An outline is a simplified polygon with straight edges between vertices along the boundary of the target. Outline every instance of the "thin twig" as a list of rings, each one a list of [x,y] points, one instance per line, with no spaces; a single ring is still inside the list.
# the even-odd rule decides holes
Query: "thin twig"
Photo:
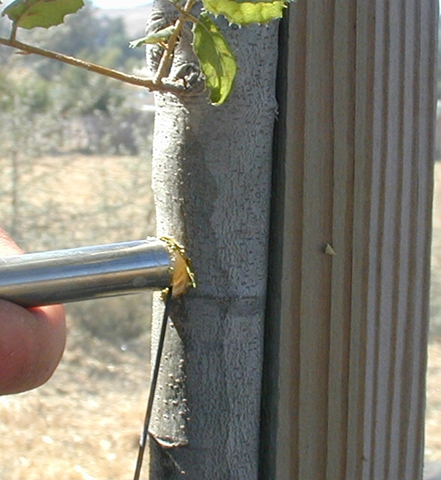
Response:
[[[0,44],[17,49],[23,52],[34,54],[62,62],[108,77],[130,84],[146,88],[152,91],[159,91],[175,93],[181,93],[185,90],[185,86],[178,83],[162,81],[153,80],[128,74],[92,63],[56,52],[32,46],[18,41],[11,35],[10,39],[0,37]]]
[[[164,51],[154,80],[155,85],[160,84],[165,76],[169,67],[172,56],[177,42],[182,30],[190,15],[190,12],[194,5],[197,0],[187,0],[183,8],[178,10],[181,12],[179,17],[175,23],[175,29],[174,31],[168,40],[166,47]]]
[[[12,27],[10,38],[11,41],[15,41],[16,39],[16,35],[18,26],[15,22]]]
[[[198,23],[199,21],[196,17],[192,15],[189,11],[185,11],[183,7],[182,7],[178,4],[173,2],[173,6],[183,15],[190,21],[194,23]]]

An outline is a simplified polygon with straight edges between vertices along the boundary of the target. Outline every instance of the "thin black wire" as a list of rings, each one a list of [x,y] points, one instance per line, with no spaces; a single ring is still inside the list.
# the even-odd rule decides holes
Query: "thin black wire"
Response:
[[[169,287],[165,303],[165,307],[161,327],[155,361],[150,387],[143,428],[140,440],[137,460],[133,480],[139,480],[141,472],[145,449],[147,441],[149,425],[155,396],[155,392],[159,373],[167,325],[171,303],[172,295],[172,287]]]

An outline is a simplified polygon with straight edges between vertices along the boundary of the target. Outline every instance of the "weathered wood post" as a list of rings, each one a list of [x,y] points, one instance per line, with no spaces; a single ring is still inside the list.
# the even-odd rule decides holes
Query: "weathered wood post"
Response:
[[[422,479],[426,357],[427,342],[436,59],[438,0],[404,0],[400,2],[379,0],[311,0],[294,3],[283,31],[279,97],[280,107],[275,177],[270,291],[266,330],[266,349],[261,460],[261,479],[323,480]]]

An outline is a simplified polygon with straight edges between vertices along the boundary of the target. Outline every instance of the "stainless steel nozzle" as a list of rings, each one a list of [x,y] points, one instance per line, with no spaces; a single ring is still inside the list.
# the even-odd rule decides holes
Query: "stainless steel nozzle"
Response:
[[[102,297],[134,293],[147,289],[162,289],[173,284],[175,255],[164,240],[149,238],[145,240],[53,251],[10,256],[0,258],[0,298],[28,307],[84,300]]]

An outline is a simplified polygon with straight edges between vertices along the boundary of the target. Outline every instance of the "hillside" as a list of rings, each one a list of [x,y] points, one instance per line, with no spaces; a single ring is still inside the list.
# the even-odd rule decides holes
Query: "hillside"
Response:
[[[145,5],[137,7],[117,9],[97,9],[101,14],[111,18],[123,17],[127,32],[131,38],[136,38],[143,35],[148,18],[152,8],[152,3],[146,3]]]

